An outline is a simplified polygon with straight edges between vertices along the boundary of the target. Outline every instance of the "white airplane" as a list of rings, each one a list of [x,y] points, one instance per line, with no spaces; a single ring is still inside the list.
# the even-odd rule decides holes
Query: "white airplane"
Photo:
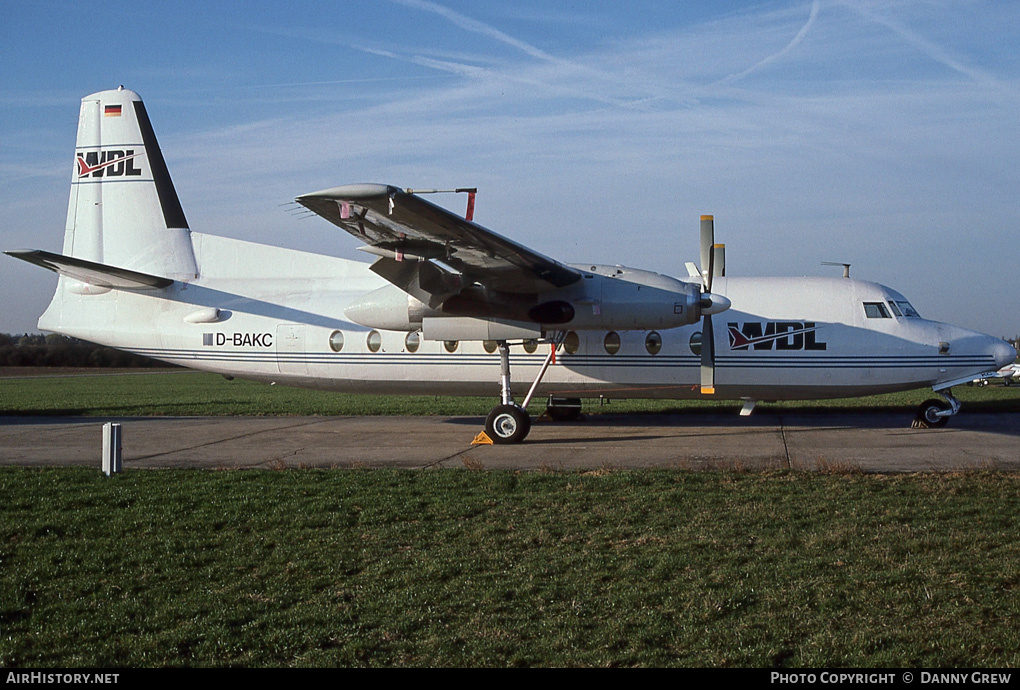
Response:
[[[924,402],[919,413],[927,425],[940,426],[961,408],[949,389],[1013,361],[1017,351],[998,338],[921,318],[900,293],[875,283],[839,278],[726,278],[722,245],[714,244],[712,216],[701,217],[701,267],[690,281],[621,266],[560,263],[397,187],[377,184],[347,185],[302,195],[296,201],[357,238],[376,259],[372,265],[190,231],[141,98],[123,87],[86,96],[82,101],[62,254],[30,249],[6,253],[59,273],[55,296],[37,324],[40,328],[205,371],[296,386],[351,392],[444,395],[500,395],[486,422],[486,434],[496,443],[520,442],[532,426],[526,409],[535,395],[549,396],[553,413],[569,414],[582,397],[715,398],[745,401],[741,414],[749,414],[757,401],[861,396],[930,386],[942,397]],[[511,382],[511,345],[515,369],[526,382]]]
[[[970,382],[971,385],[986,386],[993,379],[1001,379],[1003,384],[1007,386],[1015,384],[1020,380],[1020,364],[1011,364],[1001,368],[997,371],[987,372]]]
[[[1016,384],[1020,379],[1020,364],[1015,364],[1015,363],[1002,368],[996,372],[998,376],[1003,379],[1003,384],[1006,385]]]

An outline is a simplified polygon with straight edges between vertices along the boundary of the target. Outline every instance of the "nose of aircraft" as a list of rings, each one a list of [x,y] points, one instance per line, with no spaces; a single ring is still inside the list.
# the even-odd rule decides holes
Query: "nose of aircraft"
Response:
[[[1000,339],[989,337],[993,341],[990,345],[990,349],[995,359],[997,369],[1013,363],[1016,359],[1017,355],[1017,351],[1008,343]]]
[[[978,356],[982,358],[990,356],[994,361],[994,366],[988,370],[995,370],[1014,362],[1018,352],[1010,344],[999,338],[975,331],[953,326],[939,325],[940,340],[950,343],[949,354]]]

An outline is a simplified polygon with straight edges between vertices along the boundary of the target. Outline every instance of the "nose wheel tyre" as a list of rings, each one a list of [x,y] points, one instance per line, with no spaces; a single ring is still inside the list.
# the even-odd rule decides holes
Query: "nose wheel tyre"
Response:
[[[489,414],[486,420],[485,431],[495,444],[509,444],[522,442],[529,432],[531,427],[531,420],[526,411],[515,405],[502,404],[494,408]]]
[[[949,415],[940,416],[938,413],[952,409],[952,407],[947,401],[938,399],[931,399],[926,401],[919,407],[917,415],[917,422],[921,423],[928,428],[937,428],[945,426],[948,423]]]

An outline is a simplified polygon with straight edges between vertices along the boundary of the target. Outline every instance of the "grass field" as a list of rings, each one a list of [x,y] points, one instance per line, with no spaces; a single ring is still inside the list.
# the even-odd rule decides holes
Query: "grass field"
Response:
[[[91,416],[212,415],[485,415],[496,402],[496,396],[485,398],[356,395],[304,390],[240,380],[228,381],[219,375],[179,370],[156,373],[131,373],[103,376],[53,376],[41,375],[18,378],[0,378],[0,415],[86,415]],[[739,410],[740,401],[613,400],[606,406],[598,400],[586,400],[585,413],[614,412],[671,412],[680,410],[691,413]],[[920,390],[858,399],[761,404],[760,409],[775,407],[808,409],[832,407],[898,411],[911,410],[932,395],[931,391]],[[969,412],[1020,412],[1020,386],[962,387],[953,390]],[[536,403],[533,414],[542,408]]]
[[[0,473],[0,666],[495,666],[1002,667],[1020,664],[1020,554],[1016,542],[1020,478],[1009,475],[904,476],[660,471],[573,473],[474,471],[133,471],[109,479],[89,470],[5,468]]]
[[[132,470],[109,479],[90,469],[0,468],[0,667],[309,666],[495,666],[1000,667],[1020,664],[1019,475],[1004,472],[888,476],[853,473],[638,471],[561,472],[332,470],[291,469],[278,471]],[[0,380],[2,414],[484,414],[490,399],[372,398],[293,390],[193,373]],[[959,388],[967,410],[1018,410],[1020,388]],[[809,404],[910,409],[928,395],[921,393]],[[613,401],[610,411],[704,410],[699,403]]]

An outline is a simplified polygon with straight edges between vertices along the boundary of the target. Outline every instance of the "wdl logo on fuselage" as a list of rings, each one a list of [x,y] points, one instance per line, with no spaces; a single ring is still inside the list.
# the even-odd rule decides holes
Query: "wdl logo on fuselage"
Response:
[[[812,322],[745,322],[741,324],[730,322],[728,328],[730,350],[747,350],[752,348],[756,350],[806,350],[813,351],[826,350],[826,343],[817,340],[816,332],[819,328]]]

